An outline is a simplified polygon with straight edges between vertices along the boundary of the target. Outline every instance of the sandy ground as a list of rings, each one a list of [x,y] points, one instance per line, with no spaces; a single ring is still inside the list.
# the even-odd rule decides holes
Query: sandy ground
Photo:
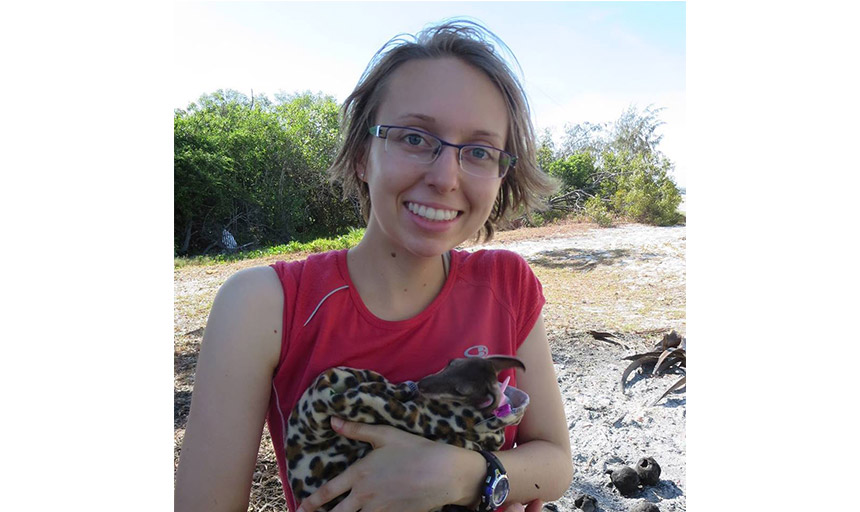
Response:
[[[621,358],[650,350],[670,327],[685,336],[685,268],[686,228],[682,226],[665,228],[632,224],[606,229],[595,229],[586,225],[570,223],[536,229],[531,228],[501,233],[490,247],[510,249],[524,256],[543,282],[548,301],[543,311],[567,418],[575,472],[574,481],[563,498],[546,506],[546,510],[575,511],[574,498],[582,493],[595,497],[599,511],[628,511],[642,501],[654,502],[662,512],[684,511],[686,506],[686,396],[682,389],[652,405],[679,376],[670,374],[660,376],[630,375],[625,395],[620,390],[620,376],[629,362]],[[202,331],[217,288],[231,274],[246,266],[270,263],[260,260],[177,270],[175,281],[175,459],[177,463],[194,379],[193,372]],[[283,510],[284,502],[268,432],[265,430],[253,482],[249,511]],[[659,485],[643,489],[631,498],[623,498],[610,484],[606,470],[623,465],[634,466],[641,457],[653,456],[662,469]],[[599,341],[586,333],[591,329],[617,332],[616,339],[629,348]]]
[[[680,376],[672,374],[653,377],[635,374],[629,377],[625,395],[620,390],[620,377],[629,362],[622,357],[650,350],[662,337],[663,332],[619,334],[616,339],[630,349],[594,339],[586,333],[569,332],[550,337],[557,376],[562,392],[570,436],[575,472],[573,483],[564,497],[546,508],[550,510],[575,511],[575,496],[584,493],[596,498],[599,511],[628,511],[642,501],[654,503],[662,512],[682,511],[686,510],[686,435],[685,431],[686,399],[683,389],[652,405]],[[665,228],[639,225],[626,225],[617,228],[589,230],[572,236],[510,242],[485,246],[513,250],[534,264],[548,254],[564,250],[572,267],[582,266],[606,253],[624,254],[614,263],[631,286],[656,281],[683,289],[685,282],[686,227]],[[661,469],[660,484],[643,489],[630,498],[622,497],[610,484],[606,471],[625,465],[634,466],[641,457],[654,457]],[[684,323],[672,327],[684,335]]]

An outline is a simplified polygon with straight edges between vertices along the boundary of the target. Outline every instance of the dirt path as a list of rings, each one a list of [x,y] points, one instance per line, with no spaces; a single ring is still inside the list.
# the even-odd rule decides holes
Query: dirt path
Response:
[[[535,229],[523,229],[498,234],[493,244],[482,247],[510,249],[527,259],[542,283],[547,301],[544,312],[558,380],[561,387],[569,429],[575,472],[574,481],[565,496],[550,506],[563,511],[575,511],[574,496],[584,492],[596,498],[599,511],[630,511],[640,500],[655,503],[662,512],[684,511],[686,506],[685,435],[686,404],[685,393],[672,394],[655,405],[651,405],[679,376],[632,376],[625,395],[619,389],[620,377],[628,362],[622,357],[649,349],[671,328],[685,335],[685,266],[685,226],[664,228],[631,224],[604,230],[573,222]],[[175,458],[177,462],[193,383],[193,370],[208,311],[219,286],[237,269],[270,263],[274,258],[207,267],[182,268],[175,271]],[[270,437],[265,431],[253,480],[249,511],[285,510]],[[607,484],[610,480],[605,471],[620,465],[634,465],[641,457],[654,456],[662,470],[660,484],[644,489],[632,498],[623,498]],[[611,331],[628,349],[592,338],[587,330]]]

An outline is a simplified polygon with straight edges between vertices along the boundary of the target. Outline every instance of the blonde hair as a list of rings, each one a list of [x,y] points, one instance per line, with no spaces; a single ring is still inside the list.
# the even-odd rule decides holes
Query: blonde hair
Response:
[[[373,125],[388,82],[396,69],[409,60],[455,57],[485,73],[501,92],[509,114],[508,136],[504,149],[517,156],[517,163],[504,177],[491,214],[477,235],[477,239],[491,240],[497,226],[517,215],[521,215],[540,206],[542,197],[548,196],[557,189],[556,182],[539,169],[536,160],[535,132],[531,122],[528,102],[521,84],[503,59],[496,51],[491,41],[495,42],[518,62],[504,42],[483,26],[467,20],[451,20],[424,29],[416,35],[402,34],[391,39],[376,53],[361,77],[356,87],[342,106],[341,130],[342,142],[329,172],[331,180],[341,182],[345,198],[357,197],[365,222],[369,219],[371,206],[368,185],[356,176],[355,167],[365,158],[370,136],[368,129]]]

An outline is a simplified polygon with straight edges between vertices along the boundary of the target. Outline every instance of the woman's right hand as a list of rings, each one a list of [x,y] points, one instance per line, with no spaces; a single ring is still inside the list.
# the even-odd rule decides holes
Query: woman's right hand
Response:
[[[194,511],[247,510],[251,483],[270,395],[272,374],[279,360],[283,317],[283,291],[275,270],[268,267],[257,267],[241,271],[229,278],[221,287],[214,301],[205,330],[197,362],[192,399],[176,475],[175,510],[181,512]]]

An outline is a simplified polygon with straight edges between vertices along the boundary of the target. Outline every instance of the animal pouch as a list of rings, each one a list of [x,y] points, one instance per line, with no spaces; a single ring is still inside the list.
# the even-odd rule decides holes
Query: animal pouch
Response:
[[[461,396],[461,402],[447,394],[433,390],[425,391],[424,381],[392,384],[375,371],[338,367],[324,371],[302,395],[289,417],[286,436],[286,454],[289,482],[298,503],[371,451],[372,445],[343,437],[330,428],[330,417],[335,416],[351,421],[393,426],[429,439],[469,449],[498,450],[504,443],[504,429],[521,421],[529,400],[526,393],[509,385],[502,389],[490,406],[481,409]],[[344,498],[345,494],[322,507],[329,511]],[[499,382],[493,378],[494,389],[500,389]],[[447,369],[431,377],[440,378]],[[490,398],[482,399],[480,405],[486,405]]]

